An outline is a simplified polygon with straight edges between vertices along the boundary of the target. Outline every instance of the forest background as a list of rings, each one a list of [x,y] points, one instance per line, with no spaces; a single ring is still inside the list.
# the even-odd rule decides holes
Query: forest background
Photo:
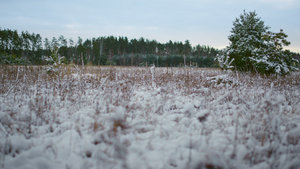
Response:
[[[64,62],[67,64],[72,63],[76,64],[95,65],[107,65],[130,66],[150,66],[154,64],[159,67],[176,67],[188,65],[188,66],[205,67],[215,67],[219,64],[214,60],[219,51],[218,49],[204,45],[200,45],[192,46],[188,39],[184,42],[173,42],[170,40],[166,43],[161,43],[154,40],[145,39],[142,37],[138,39],[129,39],[126,37],[121,37],[107,36],[83,40],[79,36],[76,43],[72,38],[66,39],[62,34],[59,38],[54,37],[51,39],[45,38],[44,41],[40,34],[30,33],[27,31],[17,32],[17,30],[3,29],[0,28],[0,50],[1,64],[26,64],[39,65],[48,64],[45,60],[45,56],[50,56],[56,49],[60,57],[65,57]]]

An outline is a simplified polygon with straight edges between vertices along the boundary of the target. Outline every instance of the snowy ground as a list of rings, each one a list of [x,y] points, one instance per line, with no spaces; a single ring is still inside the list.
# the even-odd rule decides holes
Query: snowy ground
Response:
[[[42,67],[9,67],[1,66],[0,77],[0,167],[10,169],[50,169],[54,168],[73,169],[120,169],[166,169],[171,168],[188,169],[213,168],[217,169],[242,168],[265,169],[274,168],[283,169],[300,168],[300,73],[297,72],[285,78],[281,77],[264,78],[256,75],[231,73],[226,75],[216,69],[184,68],[145,68],[87,67],[83,70],[78,68],[66,67],[56,73],[46,74]]]

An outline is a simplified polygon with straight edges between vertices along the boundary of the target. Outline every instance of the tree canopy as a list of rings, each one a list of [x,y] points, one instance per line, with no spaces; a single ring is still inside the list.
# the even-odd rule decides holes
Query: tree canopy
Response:
[[[93,38],[84,40],[79,36],[77,40],[67,39],[62,35],[57,38],[55,36],[51,39],[45,38],[44,41],[39,34],[30,33],[26,31],[19,34],[16,30],[2,29],[0,27],[0,55],[2,64],[45,64],[45,57],[50,56],[52,51],[57,47],[58,49],[58,54],[65,57],[66,62],[72,62],[76,64],[82,64],[80,63],[95,65],[109,65],[132,66],[144,66],[154,64],[157,66],[178,66],[186,64],[202,67],[210,67],[216,65],[214,59],[218,52],[218,50],[212,47],[205,45],[200,45],[192,46],[189,40],[182,42],[177,42],[169,41],[165,43],[160,43],[155,40],[146,39],[142,37],[138,39],[129,39],[126,37],[119,37],[109,36]]]

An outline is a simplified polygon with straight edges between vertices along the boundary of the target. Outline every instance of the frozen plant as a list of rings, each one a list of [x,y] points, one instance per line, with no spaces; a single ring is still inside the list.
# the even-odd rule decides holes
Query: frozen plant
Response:
[[[45,61],[49,62],[48,63],[48,66],[43,68],[48,72],[56,71],[54,70],[58,68],[59,68],[64,64],[65,58],[64,56],[60,56],[58,52],[58,47],[54,45],[52,49],[51,50],[51,55],[49,56],[45,56]]]
[[[152,86],[155,88],[156,87],[154,75],[155,66],[153,63],[153,65],[150,69],[152,77]]]
[[[12,168],[16,169],[31,168],[104,168],[141,169],[154,168],[224,168],[281,168],[285,169],[298,167],[300,155],[300,136],[299,71],[285,77],[270,78],[244,73],[238,78],[238,83],[230,84],[237,81],[235,76],[224,75],[220,70],[212,69],[195,68],[187,70],[182,68],[159,68],[158,72],[152,65],[148,68],[142,67],[99,67],[85,66],[85,74],[75,74],[77,68],[69,66],[67,71],[59,71],[59,78],[49,78],[48,74],[36,66],[21,67],[0,67],[2,88],[10,93],[4,92],[0,93],[0,168]]]
[[[234,68],[234,66],[232,66],[232,62],[234,61],[234,58],[231,59],[231,61],[229,55],[224,52],[224,53],[220,55],[218,54],[216,59],[217,59],[219,66],[224,72],[227,72],[228,69]]]

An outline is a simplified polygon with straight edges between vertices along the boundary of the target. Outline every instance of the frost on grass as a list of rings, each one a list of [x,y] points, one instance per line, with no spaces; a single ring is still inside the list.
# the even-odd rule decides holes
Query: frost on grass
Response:
[[[40,67],[1,67],[0,138],[0,164],[2,168],[126,168],[130,169],[153,168],[218,168],[222,169],[231,168],[299,168],[300,150],[300,106],[299,91],[300,81],[298,72],[284,78],[273,77],[265,78],[257,75],[228,73],[224,75],[222,71],[215,69],[181,68],[152,68],[86,67],[83,74],[79,68],[64,66],[59,74],[48,74]]]

